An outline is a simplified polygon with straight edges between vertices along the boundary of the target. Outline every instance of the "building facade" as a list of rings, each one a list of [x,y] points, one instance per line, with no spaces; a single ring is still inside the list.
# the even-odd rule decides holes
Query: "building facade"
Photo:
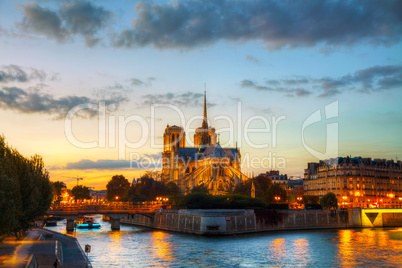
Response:
[[[360,207],[364,208],[381,207],[387,208],[396,207],[402,207],[402,162],[390,160],[355,157],[340,157],[322,161],[318,163],[309,163],[304,175],[304,194],[311,195],[322,196],[329,192],[333,192],[338,197],[338,205],[341,207]]]
[[[179,187],[182,193],[189,193],[193,187],[202,185],[206,186],[211,194],[224,194],[229,191],[233,190],[236,185],[248,179],[249,178],[240,171],[241,156],[239,148],[222,148],[217,140],[217,135],[214,128],[208,126],[206,99],[206,95],[204,91],[204,114],[202,126],[196,129],[194,136],[194,147],[186,147],[186,135],[183,128],[175,125],[166,127],[163,137],[164,143],[164,148],[162,154],[162,175],[161,179],[165,182],[175,182]]]
[[[269,171],[265,172],[267,173],[262,173],[258,175],[261,176],[271,180],[272,184],[278,184],[282,188],[286,190],[288,186],[288,181],[287,174],[280,174],[278,170],[273,170]]]

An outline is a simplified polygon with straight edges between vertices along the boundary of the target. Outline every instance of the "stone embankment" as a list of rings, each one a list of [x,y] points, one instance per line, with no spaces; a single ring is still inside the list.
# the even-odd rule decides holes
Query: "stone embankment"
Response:
[[[164,210],[156,211],[153,216],[136,214],[127,216],[121,219],[121,223],[130,224],[171,231],[175,231],[203,235],[225,235],[251,233],[278,230],[314,229],[325,228],[340,228],[361,227],[361,222],[362,214],[360,208],[342,211],[320,210]]]

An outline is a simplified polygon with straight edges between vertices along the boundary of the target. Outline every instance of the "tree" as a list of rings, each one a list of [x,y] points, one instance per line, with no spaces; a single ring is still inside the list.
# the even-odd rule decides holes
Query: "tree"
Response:
[[[160,180],[161,176],[161,172],[157,171],[146,171],[144,175],[143,174],[142,178],[146,178],[155,180],[156,181]]]
[[[192,188],[191,193],[201,193],[208,194],[209,192],[208,187],[206,185],[202,184],[199,185]]]
[[[165,189],[166,187],[166,195],[172,196],[180,194],[180,190],[176,183],[172,182],[168,182],[170,183],[167,183]]]
[[[18,222],[17,215],[16,197],[14,193],[16,186],[16,182],[5,175],[0,175],[0,216],[1,214],[0,221],[0,243],[4,239],[6,235],[10,232]]]
[[[52,183],[53,195],[53,197],[54,203],[59,204],[62,199],[61,195],[62,189],[62,188],[66,187],[66,184],[64,182],[58,181],[56,181]]]
[[[35,219],[44,214],[50,206],[52,198],[52,189],[48,173],[44,168],[44,164],[42,159],[39,155],[35,155],[28,159],[24,157],[15,149],[9,147],[5,140],[4,136],[0,136],[0,214],[1,218],[0,223],[0,236],[15,233],[18,239],[22,233],[30,228]]]
[[[269,188],[267,192],[267,202],[270,203],[277,202],[275,199],[275,197],[280,197],[280,202],[284,202],[286,199],[286,190],[282,188],[281,188],[279,184],[272,184]]]
[[[241,182],[237,185],[236,186],[233,191],[233,194],[237,194],[247,196],[251,196],[252,181],[250,180],[246,182]]]
[[[304,204],[318,204],[319,202],[319,198],[318,196],[310,195],[305,195],[304,194],[303,199]]]
[[[338,205],[338,202],[335,194],[331,192],[330,192],[326,194],[320,199],[320,204],[323,208],[328,209],[336,209]]]
[[[56,181],[52,183],[53,191],[54,195],[59,196],[61,195],[62,188],[66,187],[66,184],[64,182],[58,181]]]
[[[88,187],[81,185],[77,185],[72,188],[71,193],[76,201],[79,200],[87,199],[91,199],[90,191]]]
[[[106,187],[107,189],[107,197],[106,195],[107,200],[112,201],[116,201],[116,196],[118,200],[126,200],[128,189],[129,191],[130,185],[130,184],[128,180],[122,175],[116,175],[112,177],[112,178],[108,183]]]

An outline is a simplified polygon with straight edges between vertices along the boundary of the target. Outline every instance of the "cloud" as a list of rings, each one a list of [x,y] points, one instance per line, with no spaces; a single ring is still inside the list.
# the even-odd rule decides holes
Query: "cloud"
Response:
[[[114,45],[118,47],[142,47],[150,45],[162,49],[170,49],[174,48],[187,49],[213,44],[222,40],[236,42],[260,41],[265,44],[268,49],[307,47],[318,45],[325,47],[349,46],[359,43],[368,43],[375,46],[382,45],[388,46],[400,42],[402,34],[401,26],[402,18],[400,11],[402,7],[402,1],[379,1],[375,0],[339,1],[328,0],[324,1],[309,0],[301,1],[286,1],[266,0],[244,1],[239,0],[199,1],[164,1],[160,2],[142,1],[137,3],[135,7],[135,16],[132,22],[132,27],[122,31],[115,36]]]
[[[54,115],[56,119],[63,119],[72,108],[81,104],[96,104],[100,101],[86,97],[68,96],[57,98],[49,94],[45,94],[38,91],[30,91],[15,87],[2,87],[0,90],[0,109],[6,109],[28,114],[35,113],[41,113]],[[92,117],[98,114],[97,110],[89,109],[84,109],[80,111],[79,115],[87,117]],[[117,98],[115,99],[111,99],[105,100],[106,105],[113,103],[117,105],[125,99]]]
[[[76,0],[71,2],[65,2],[59,9],[55,11],[42,7],[36,3],[32,4],[27,4],[23,6],[24,19],[18,25],[27,31],[31,31],[55,39],[60,42],[64,42],[76,35],[83,37],[87,46],[91,47],[97,44],[101,40],[97,36],[101,31],[101,30],[106,28],[113,14],[101,7],[97,7],[89,2]]]
[[[326,88],[328,89],[324,89],[324,91],[320,94],[317,96],[321,98],[331,97],[335,96],[341,93],[342,92],[336,89]]]
[[[146,155],[142,158],[138,160],[130,160],[132,161],[124,160],[117,160],[105,159],[93,161],[88,159],[82,159],[76,162],[67,163],[65,166],[59,167],[52,167],[49,169],[60,169],[73,170],[77,170],[98,169],[96,170],[124,169],[137,168],[135,169],[150,168],[157,168],[162,166],[161,154],[154,154],[158,156],[158,157],[153,158],[153,155]]]
[[[199,93],[188,92],[182,93],[173,93],[169,92],[164,94],[149,94],[142,96],[143,100],[143,105],[158,104],[172,104],[178,106],[184,107],[203,106],[203,94]],[[211,103],[207,103],[209,107],[216,105]]]
[[[278,86],[276,87],[261,85],[256,84],[254,81],[245,79],[240,82],[240,86],[243,88],[252,88],[261,91],[266,91],[284,93],[286,97],[294,97],[295,95],[298,97],[302,97],[310,95],[312,92],[302,88],[289,88]],[[272,84],[273,80],[269,80],[268,79],[267,84]],[[277,81],[277,84],[280,84],[280,81]]]
[[[132,78],[130,79],[131,85],[139,87],[141,86],[145,86],[147,87],[152,85],[152,82],[156,80],[156,78],[154,77],[148,77],[147,79],[143,80],[136,78]]]
[[[385,66],[375,66],[359,70],[351,74],[347,74],[338,78],[330,77],[324,77],[315,79],[306,77],[298,77],[291,79],[270,79],[265,81],[265,84],[259,84],[251,80],[246,79],[241,81],[239,85],[243,88],[250,88],[261,91],[267,91],[283,93],[288,97],[300,97],[312,95],[313,91],[318,92],[318,97],[332,97],[347,91],[355,91],[361,93],[369,93],[395,89],[402,87],[402,65],[387,65]]]
[[[247,55],[246,58],[248,61],[259,64],[260,62],[258,59],[250,55]]]
[[[66,29],[62,25],[61,19],[58,14],[48,9],[43,8],[36,4],[31,4],[23,6],[24,17],[23,21],[19,24],[23,29],[46,35],[46,36],[57,39],[59,41],[64,41],[68,37],[68,33]]]
[[[2,65],[4,66],[0,66],[0,83],[17,82],[29,82],[33,80],[38,80],[42,82],[46,80],[56,80],[58,76],[57,74],[49,74],[43,71],[32,68],[24,68],[20,66],[14,65]]]
[[[161,49],[192,49],[214,44],[221,41],[236,42],[262,42],[269,50],[319,46],[321,51],[325,53],[339,47],[347,47],[358,44],[369,44],[373,46],[388,46],[400,42],[402,35],[401,25],[402,19],[402,1],[363,0],[349,1],[324,0],[320,1],[312,0],[294,1],[260,0],[249,1],[241,0],[223,0],[206,2],[201,0],[163,1],[138,1],[135,5],[131,26],[122,26],[112,19],[116,17],[111,11],[85,0],[77,0],[70,2],[59,2],[51,9],[35,3],[25,4],[22,8],[24,17],[18,24],[24,29],[63,42],[71,39],[75,36],[81,36],[89,48],[103,40],[115,47],[133,48],[151,46]],[[247,56],[247,60],[255,62],[253,56]]]

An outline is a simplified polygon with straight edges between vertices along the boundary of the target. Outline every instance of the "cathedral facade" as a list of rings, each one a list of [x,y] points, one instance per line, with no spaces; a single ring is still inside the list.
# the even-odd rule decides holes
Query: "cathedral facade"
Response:
[[[179,187],[182,193],[186,194],[190,192],[192,188],[202,185],[206,186],[211,194],[217,195],[226,193],[234,189],[236,185],[248,179],[240,170],[241,157],[239,148],[222,148],[217,140],[217,135],[214,128],[208,126],[206,100],[206,95],[204,91],[204,113],[202,126],[196,129],[194,136],[194,147],[186,147],[186,135],[183,128],[175,125],[166,127],[165,132],[163,136],[164,146],[162,154],[162,180],[165,182],[175,182]]]

